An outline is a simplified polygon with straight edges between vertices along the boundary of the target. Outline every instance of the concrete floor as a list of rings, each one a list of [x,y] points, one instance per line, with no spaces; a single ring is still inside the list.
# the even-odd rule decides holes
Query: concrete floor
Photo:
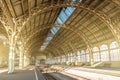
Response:
[[[120,72],[119,68],[117,71],[115,68],[115,71],[112,67],[112,69],[108,68],[110,69],[101,68],[97,69],[98,68],[82,67],[68,67],[68,68],[61,70],[59,74],[59,70],[58,72],[50,72],[50,76],[51,75],[56,78],[58,79],[56,80],[85,80],[89,79],[96,80],[100,79],[103,80],[120,80]],[[23,70],[16,69],[14,73],[10,74],[7,73],[7,69],[0,69],[0,80],[37,80],[36,77],[36,75],[37,74],[38,80],[45,80],[43,78],[43,77],[42,73],[38,70],[40,69],[36,69],[36,71],[34,68],[34,66],[30,66],[32,67],[29,67]],[[64,71],[67,74],[63,74]],[[88,78],[86,79],[82,79],[82,77],[84,78]],[[35,72],[37,73],[36,74],[35,75]],[[72,76],[76,76],[74,77]],[[76,77],[77,76],[77,79]]]
[[[65,75],[58,73],[54,72],[49,74],[51,75],[58,79],[59,80],[78,80]]]
[[[36,80],[35,77],[34,70],[16,70],[14,73],[10,74],[9,74],[6,72],[4,72],[0,73],[0,80]]]

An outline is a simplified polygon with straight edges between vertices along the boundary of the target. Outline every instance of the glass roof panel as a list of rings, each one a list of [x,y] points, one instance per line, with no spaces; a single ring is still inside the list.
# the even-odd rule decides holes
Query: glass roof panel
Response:
[[[62,8],[62,9],[55,22],[55,24],[64,24],[74,11],[75,9],[75,7],[65,7],[67,8]],[[41,47],[43,50],[43,45],[45,49],[45,47],[46,47],[48,43],[52,40],[53,36],[48,35],[45,41]],[[60,28],[56,27],[54,27],[50,29],[50,33],[52,33],[54,35],[58,32]],[[72,0],[75,1],[77,0]]]

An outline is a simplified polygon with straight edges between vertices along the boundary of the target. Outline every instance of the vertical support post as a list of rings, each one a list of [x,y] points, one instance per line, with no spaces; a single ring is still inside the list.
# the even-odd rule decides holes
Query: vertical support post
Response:
[[[60,56],[60,65],[64,64],[63,63],[62,60],[62,56]]]
[[[101,52],[100,47],[98,47],[99,49],[99,53],[100,63],[102,61],[101,58]]]
[[[74,58],[75,66],[79,65],[78,64],[77,54],[77,50],[74,55]]]
[[[13,73],[14,71],[14,49],[15,51],[14,47],[15,49],[14,41],[15,37],[16,36],[12,35],[11,34],[10,39],[9,46],[10,44],[9,53],[9,59],[8,63],[9,61],[8,69],[8,73]]]
[[[94,63],[93,55],[92,50],[90,47],[88,48],[89,52],[90,56],[89,54],[90,58],[90,65],[93,65]]]
[[[109,61],[111,61],[111,59],[110,48],[109,44],[107,45],[108,49]]]
[[[24,67],[28,66],[30,62],[29,58],[29,54],[28,56],[27,51],[25,51],[24,56]]]
[[[20,51],[19,64],[19,69],[23,69],[24,61],[24,60],[23,47],[21,46],[19,47]]]
[[[66,58],[66,65],[69,65],[69,57],[67,53]]]

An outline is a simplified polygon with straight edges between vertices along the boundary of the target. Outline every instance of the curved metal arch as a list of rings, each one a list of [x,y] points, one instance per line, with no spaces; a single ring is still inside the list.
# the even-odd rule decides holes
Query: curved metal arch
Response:
[[[3,29],[5,33],[5,35],[9,41],[9,34],[7,28],[5,27],[5,23],[3,23],[3,22],[0,17],[0,22],[2,27],[3,25]]]
[[[4,29],[7,35],[6,37],[8,38],[9,41],[9,39],[10,33],[8,27],[7,29],[8,26],[6,22],[1,18],[3,17],[0,17],[0,22],[1,22]]]
[[[38,30],[28,37],[25,43],[25,44],[31,39],[35,36],[34,35],[38,34],[39,32],[44,30],[47,29],[52,28],[52,24],[51,27],[49,24],[47,27],[43,27],[43,30],[42,28],[38,29]]]
[[[63,47],[57,47],[51,40],[50,44],[51,44],[57,48],[58,49],[62,49],[63,53],[65,51],[61,48]],[[65,52],[64,55],[66,55]]]
[[[106,24],[114,36],[116,40],[120,43],[119,39],[119,35],[115,32],[120,29],[117,28],[116,30],[114,26],[116,24],[113,24],[111,19],[109,18],[111,17],[109,17],[105,14],[100,11],[95,10],[92,8],[86,7],[82,5],[76,4],[73,3],[71,6],[71,3],[66,3],[68,4],[64,3],[63,4],[59,4],[59,6],[58,4],[53,6],[46,7],[42,9],[40,9],[36,12],[31,15],[31,17],[28,17],[26,21],[24,21],[24,23],[22,27],[21,26],[21,30],[23,26],[24,27],[25,24],[32,18],[34,18],[34,16],[49,9],[57,8],[58,7],[58,8],[63,7],[69,7],[67,6],[73,7],[82,8],[80,9],[86,10],[92,13],[93,15],[94,13],[97,17],[98,15],[98,17],[102,22]]]
[[[54,50],[55,51],[51,50],[51,48],[45,48],[48,50],[49,49],[50,53],[55,56],[58,54],[55,54],[56,52],[59,53],[58,52]],[[37,45],[42,44],[40,43],[39,43],[34,46],[29,48],[30,53],[32,49],[33,48]],[[44,52],[46,52],[45,50]]]
[[[33,49],[38,45],[42,44],[41,43],[37,43],[39,44],[36,44],[33,46],[28,47],[27,50],[29,50],[31,53],[32,49]]]
[[[72,50],[74,52],[75,47],[74,49],[73,48],[71,48],[71,46],[68,44],[65,45],[68,46],[70,48],[70,50]],[[50,45],[51,43],[54,44],[51,40]],[[64,54],[65,56],[66,54]],[[59,47],[62,48],[62,47]],[[56,47],[57,47],[57,46]],[[63,50],[63,49],[62,50]],[[64,52],[64,51],[63,51]]]
[[[3,12],[2,17],[0,17],[0,21],[3,25],[7,34],[8,38],[8,39],[10,41],[10,37],[11,35],[16,35],[16,33],[15,34],[13,32],[14,32],[14,28],[16,29],[16,23],[15,23],[15,18],[12,17],[11,14],[9,13],[9,10],[7,9],[5,2],[3,0],[0,0],[0,6]],[[9,24],[9,22],[12,22]],[[13,27],[15,27],[13,28]],[[12,34],[13,33],[13,34]]]
[[[58,50],[62,47],[58,47],[54,44],[52,43],[54,42],[50,42],[50,44],[51,44],[56,47],[54,47],[54,48],[59,51],[60,54],[59,55],[62,53]],[[50,48],[52,47],[48,47],[46,48]],[[65,55],[65,54],[64,53],[64,55]]]
[[[62,47],[58,47],[54,44],[52,43],[54,42],[50,42],[50,45],[51,43],[54,47],[55,45],[55,48],[60,49],[62,50],[65,56],[67,56],[67,54],[65,53],[67,53]],[[68,46],[69,46],[69,45],[68,44]]]
[[[39,43],[36,42],[38,42],[38,40],[35,41],[27,47],[29,48],[27,49],[31,49],[30,50],[34,47],[36,47],[36,45],[39,45],[42,44],[42,40],[41,42],[40,40]],[[37,43],[37,44],[34,44],[36,43]],[[34,45],[34,46],[33,46],[33,45]]]
[[[38,32],[42,30],[47,29],[47,28],[52,28],[53,26],[57,26],[62,28],[70,30],[76,34],[79,35],[79,37],[81,37],[87,46],[93,46],[89,44],[89,41],[86,36],[84,35],[85,34],[77,30],[71,29],[70,27],[65,27],[70,25],[55,24],[55,25],[53,25],[51,24],[50,26],[44,27],[43,29],[40,29],[32,35],[30,37],[28,40],[33,36],[36,35]],[[51,25],[52,25],[52,26]]]
[[[28,46],[28,50],[33,44],[37,45],[35,43],[39,41],[37,40],[39,39],[36,40]],[[46,37],[44,36],[42,36],[42,39]],[[40,41],[38,42],[43,42],[44,41]]]
[[[35,42],[33,42],[27,46],[27,50],[28,50],[32,49],[32,45],[37,45],[34,43],[38,42],[39,38],[38,40],[37,38],[36,40],[33,41]],[[47,36],[42,36],[41,39],[45,38]],[[43,41],[39,41],[40,42],[44,42]],[[25,45],[27,45],[26,42]],[[40,43],[40,44],[41,44],[42,43]]]
[[[54,53],[51,49],[47,48],[46,47],[46,51],[51,52],[51,56],[52,55],[55,57],[58,55]]]
[[[57,53],[59,57],[60,55],[60,51],[55,47],[46,47],[50,49],[51,49]]]
[[[39,34],[37,34],[37,35],[32,37],[32,38],[27,41],[28,42],[24,44],[26,44],[30,43],[31,39],[32,40],[36,40],[36,37],[39,37]],[[39,40],[44,38],[43,37],[45,38],[47,36],[43,35],[41,38],[38,38]],[[41,36],[41,35],[40,34],[40,36]],[[33,42],[34,42],[35,41],[33,41]]]
[[[34,43],[32,43],[28,49],[31,51],[32,49],[33,48],[37,45],[42,44],[40,43],[36,44],[32,47],[33,44],[37,42],[39,40],[35,40],[37,41],[34,41]],[[56,48],[56,52],[59,53],[60,56],[60,53]],[[52,49],[52,48],[53,47],[49,48]]]
[[[27,38],[26,42],[29,42],[31,39],[35,39],[36,37],[38,37],[38,36],[47,36],[48,32],[46,32],[44,33],[44,31],[43,30],[40,30],[39,32],[36,33],[36,34],[34,33],[30,35],[34,35]],[[27,44],[27,43],[24,43]],[[28,36],[30,36],[28,35]],[[43,33],[44,33],[44,34]]]
[[[81,32],[76,30],[76,31],[68,27],[65,26],[67,25],[56,25],[54,26],[58,26],[62,28],[68,29],[74,32],[80,36],[80,38],[81,36],[83,40],[87,46],[88,50],[91,50],[91,48],[92,44],[91,46],[87,38],[84,34],[84,33]],[[49,27],[43,28],[45,29],[50,27],[52,26],[47,26]],[[41,29],[40,28],[40,30],[41,30]],[[38,30],[38,32],[39,32],[39,31]],[[36,31],[36,33],[37,33],[37,32]],[[33,36],[34,36],[34,35],[33,34]]]
[[[102,29],[101,33],[105,35],[106,34],[105,33]],[[99,26],[97,23],[97,22],[93,25],[98,26]],[[105,36],[104,37],[108,42],[108,38]],[[96,28],[101,29],[99,27]]]
[[[68,43],[68,44],[70,47],[73,53],[74,51],[75,53],[75,49],[71,43]]]
[[[118,0],[109,0],[107,1],[111,2],[116,5],[120,8],[120,1]]]
[[[53,47],[56,49],[57,53],[59,53],[60,56],[60,52],[58,47],[56,46],[51,42],[52,45],[56,47]],[[35,43],[39,40],[35,40],[37,41],[33,41],[35,42],[30,45],[33,46],[31,45]],[[30,47],[30,51],[32,48],[34,47]],[[50,49],[52,48],[51,46]],[[65,53],[64,55],[66,55]],[[40,44],[41,44],[41,43],[40,42]],[[38,44],[37,43],[37,45],[38,45]],[[29,48],[29,47],[28,46],[28,48]],[[48,48],[48,47],[47,46],[47,48]],[[61,47],[60,46],[60,48],[61,48]]]
[[[48,52],[50,51],[48,50],[43,52],[46,54],[46,58],[54,57],[56,55],[52,53],[54,52]],[[50,55],[48,55],[48,53],[52,54]]]

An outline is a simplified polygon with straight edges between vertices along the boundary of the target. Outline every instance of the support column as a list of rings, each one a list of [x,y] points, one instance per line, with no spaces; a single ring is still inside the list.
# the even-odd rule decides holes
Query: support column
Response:
[[[69,57],[67,53],[66,58],[66,65],[69,65]]]
[[[15,48],[14,50],[15,46],[15,43],[14,42],[15,36],[12,35],[10,38],[9,46],[10,44],[9,53],[9,59],[8,63],[9,61],[8,69],[8,73],[13,73],[14,71],[14,52]]]
[[[77,52],[75,52],[74,56],[74,60],[75,64],[73,65],[77,66],[78,65],[78,61]]]
[[[25,55],[24,53],[24,67],[28,66],[30,61],[29,60],[28,55]]]
[[[24,58],[23,49],[22,45],[19,47],[20,51],[19,64],[19,69],[23,69],[24,63]]]
[[[88,48],[89,52],[90,56],[89,54],[90,58],[90,65],[93,65],[94,63],[93,55],[92,50],[91,48]]]
[[[111,61],[111,56],[110,52],[110,48],[109,44],[111,43],[107,44],[108,49],[109,61]]]

